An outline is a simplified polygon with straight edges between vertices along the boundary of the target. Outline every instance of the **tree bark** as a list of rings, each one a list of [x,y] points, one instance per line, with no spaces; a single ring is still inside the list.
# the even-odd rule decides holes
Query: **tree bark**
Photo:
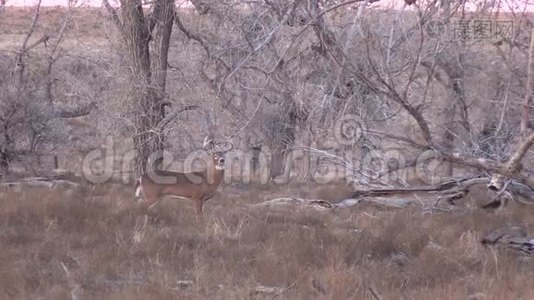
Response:
[[[158,118],[153,125],[157,126],[165,117],[165,108],[166,84],[168,61],[168,56],[170,41],[175,14],[174,0],[160,0],[155,4],[153,13],[150,20],[150,27],[152,39],[150,45],[151,64],[152,86],[154,90],[155,102],[155,109],[159,110]],[[163,149],[164,135],[163,130],[155,130],[159,133],[156,140],[155,151],[156,158],[154,162],[154,168],[161,169],[163,162]]]
[[[129,53],[132,84],[131,96],[137,113],[134,118],[135,130],[133,141],[136,154],[134,162],[134,173],[136,177],[149,171],[153,170],[161,165],[163,145],[163,137],[162,130],[157,130],[159,124],[164,118],[164,105],[168,51],[174,16],[174,2],[170,0],[158,0],[155,4],[151,22],[145,17],[140,0],[121,0],[122,14],[123,23],[122,28],[127,49]],[[150,48],[150,40],[153,40],[153,44]]]
[[[534,97],[534,27],[531,32],[531,39],[529,51],[529,58],[527,78],[526,88],[524,101],[522,107],[522,115],[520,131],[521,131],[521,139],[526,139],[528,134],[529,124],[529,108],[532,102],[532,98]]]

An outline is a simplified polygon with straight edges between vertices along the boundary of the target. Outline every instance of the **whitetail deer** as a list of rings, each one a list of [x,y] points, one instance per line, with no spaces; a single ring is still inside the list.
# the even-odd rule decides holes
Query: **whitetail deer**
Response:
[[[212,197],[224,177],[224,169],[225,153],[233,147],[229,142],[230,147],[223,151],[215,151],[215,145],[212,138],[207,136],[204,141],[204,149],[210,153],[212,160],[208,162],[206,170],[199,172],[182,173],[169,171],[159,170],[152,173],[142,175],[137,181],[135,189],[135,196],[141,200],[147,209],[154,206],[159,199],[164,196],[170,196],[193,200],[196,204],[197,218],[202,219],[202,212],[204,203]],[[165,183],[159,182],[158,178],[165,180]]]

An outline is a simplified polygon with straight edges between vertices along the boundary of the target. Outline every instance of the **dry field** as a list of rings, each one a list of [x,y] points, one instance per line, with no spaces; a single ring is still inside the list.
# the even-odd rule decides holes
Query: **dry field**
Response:
[[[281,196],[297,196],[340,200],[340,186],[324,184],[319,191],[310,184],[277,186],[232,185],[223,187],[205,207],[205,223],[196,221],[192,203],[181,200],[164,199],[149,214],[139,208],[133,198],[133,186],[105,184],[80,189],[31,187],[0,187],[0,299],[453,299],[534,299],[534,259],[512,250],[482,245],[480,241],[487,233],[504,226],[523,226],[530,234],[534,234],[534,207],[511,203],[504,210],[484,210],[477,207],[492,197],[482,189],[476,190],[451,211],[427,211],[417,206],[401,209],[385,208],[366,203],[344,209],[320,211],[303,207],[261,207],[254,204]],[[78,52],[107,45],[105,21],[76,12],[67,45],[75,45]],[[0,16],[0,48],[14,53],[31,22],[31,11],[10,10]],[[37,28],[36,36],[58,27],[60,10],[52,8],[43,10],[43,26]],[[103,12],[96,10],[92,14],[100,16]]]
[[[465,208],[452,213],[423,213],[421,208],[387,209],[365,204],[338,211],[322,211],[294,207],[277,209],[252,206],[265,199],[295,193],[295,187],[224,187],[219,194],[206,205],[205,224],[195,221],[193,203],[169,199],[162,200],[148,215],[138,208],[131,195],[131,186],[103,185],[78,191],[67,189],[29,188],[23,189],[3,188],[0,194],[0,299],[67,299],[71,298],[106,299],[400,299],[532,299],[534,295],[531,281],[534,271],[532,259],[509,250],[484,246],[479,242],[487,232],[505,225],[523,225],[531,232],[534,228],[533,208],[512,204],[503,211],[487,211],[460,204]],[[279,289],[267,289],[268,295],[255,290],[260,286]]]

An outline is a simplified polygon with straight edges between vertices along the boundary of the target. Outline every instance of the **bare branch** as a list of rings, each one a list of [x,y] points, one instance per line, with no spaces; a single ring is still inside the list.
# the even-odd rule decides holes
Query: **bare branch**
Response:
[[[57,38],[52,46],[51,54],[48,59],[47,74],[47,80],[45,90],[45,96],[50,103],[51,103],[53,99],[52,94],[52,82],[53,84],[52,75],[52,69],[55,62],[59,59],[62,50],[58,50],[61,43],[64,37],[67,26],[71,19],[72,10],[70,6],[65,16],[62,22]],[[48,38],[46,36],[45,44]]]
[[[519,171],[520,171],[521,167],[521,162],[523,158],[527,152],[534,142],[534,134],[533,132],[530,136],[526,137],[518,147],[516,151],[505,166],[505,169],[508,174],[514,174]]]
[[[103,0],[103,4],[106,9],[110,14],[112,19],[120,33],[121,37],[125,38],[124,37],[124,29],[117,12],[116,9],[111,6],[108,0]]]
[[[30,28],[23,41],[20,51],[17,56],[17,67],[16,71],[17,77],[19,83],[23,82],[24,71],[25,69],[24,57],[29,50],[27,46],[29,40],[33,34],[35,30],[40,13],[40,9],[42,0],[39,0],[36,6],[32,21]],[[41,42],[35,44],[35,43],[31,45],[31,49]]]
[[[52,109],[52,113],[50,114],[50,118],[74,118],[83,116],[88,115],[95,107],[96,109],[96,102],[92,102],[87,105],[82,106],[74,108],[69,108],[57,106],[53,108]]]
[[[39,0],[36,6],[36,8],[33,16],[32,23],[30,27],[29,31],[26,35],[24,41],[23,40],[22,50],[26,50],[27,48],[27,44],[32,35],[35,30],[39,16],[40,16],[40,9],[42,0]]]
[[[181,108],[174,111],[168,115],[157,125],[156,130],[160,133],[168,124],[169,123],[181,113],[187,111],[200,109],[197,105],[186,105],[188,106],[181,107]]]
[[[209,47],[205,41],[198,35],[194,33],[187,29],[181,21],[181,20],[178,14],[176,14],[175,19],[175,23],[181,32],[185,34],[187,38],[192,39],[198,42],[205,50],[208,55],[208,57],[211,57],[211,53]]]
[[[25,50],[26,53],[40,44],[43,43],[44,43],[46,47],[46,45],[50,37],[49,35],[45,35],[25,48],[26,52]]]
[[[221,82],[219,86],[220,91],[224,85],[250,58],[268,44],[273,38],[275,33],[280,29],[283,24],[287,23],[287,22],[295,10],[297,6],[300,2],[300,0],[295,0],[292,6],[288,9],[283,17],[277,25],[269,32],[261,43],[257,46],[241,61],[237,65],[231,72],[227,74]]]
[[[372,130],[367,130],[366,132],[370,134],[376,135],[395,140],[401,141],[410,145],[416,148],[423,149],[428,149],[428,145],[426,145],[420,144],[413,140],[405,137],[399,136],[392,134],[389,133]]]
[[[532,98],[534,97],[534,26],[531,32],[531,37],[529,53],[528,58],[528,69],[526,86],[525,95],[524,101],[522,107],[522,115],[520,131],[521,138],[526,138],[527,132],[529,128],[529,108],[532,102]]]

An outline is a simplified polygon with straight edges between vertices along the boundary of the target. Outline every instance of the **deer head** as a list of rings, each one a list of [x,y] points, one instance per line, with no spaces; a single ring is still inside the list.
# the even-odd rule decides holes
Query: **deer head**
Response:
[[[213,160],[213,167],[214,165],[216,170],[224,170],[225,154],[226,152],[230,151],[233,147],[233,145],[229,142],[225,142],[227,143],[227,147],[226,147],[222,150],[216,151],[216,147],[212,137],[210,136],[206,136],[204,140],[203,147],[211,156]]]

